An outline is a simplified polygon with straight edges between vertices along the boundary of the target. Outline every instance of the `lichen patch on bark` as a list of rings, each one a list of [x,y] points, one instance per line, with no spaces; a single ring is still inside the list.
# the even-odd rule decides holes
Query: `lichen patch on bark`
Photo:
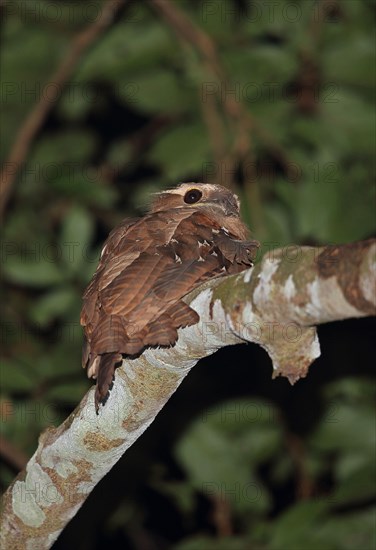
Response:
[[[116,448],[123,444],[124,439],[118,438],[113,440],[109,439],[102,434],[94,432],[87,432],[83,440],[84,444],[88,450],[95,451],[99,452],[108,451],[114,448]]]
[[[357,243],[353,243],[342,245],[325,247],[318,259],[318,272],[321,277],[326,278],[335,277],[347,301],[355,308],[360,311],[370,314],[375,314],[375,306],[364,296],[360,281],[361,269],[364,257],[364,252],[369,246],[371,241],[365,241]]]

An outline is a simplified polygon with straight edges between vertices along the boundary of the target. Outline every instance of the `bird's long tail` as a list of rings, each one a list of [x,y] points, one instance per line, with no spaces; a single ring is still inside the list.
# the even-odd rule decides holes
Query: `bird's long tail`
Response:
[[[97,372],[97,381],[95,393],[95,404],[96,412],[98,415],[99,409],[100,402],[104,405],[107,400],[114,381],[114,375],[115,369],[122,363],[122,355],[119,353],[106,353],[101,355]]]

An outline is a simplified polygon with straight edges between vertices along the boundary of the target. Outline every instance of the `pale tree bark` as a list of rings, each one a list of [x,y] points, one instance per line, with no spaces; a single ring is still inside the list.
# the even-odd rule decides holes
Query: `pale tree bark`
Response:
[[[200,324],[180,330],[178,343],[171,349],[148,349],[138,359],[126,360],[116,372],[115,383],[107,404],[95,415],[93,387],[65,422],[57,428],[49,428],[40,436],[38,448],[23,471],[4,494],[3,502],[1,548],[38,549],[50,548],[62,530],[82,505],[94,487],[147,428],[198,360],[225,346],[246,342],[254,342],[266,349],[273,363],[274,375],[285,375],[292,383],[306,375],[310,364],[321,354],[315,326],[329,321],[375,315],[376,253],[376,240],[321,248],[296,247],[274,250],[253,268],[235,276],[210,281],[189,295],[186,300],[200,315]]]

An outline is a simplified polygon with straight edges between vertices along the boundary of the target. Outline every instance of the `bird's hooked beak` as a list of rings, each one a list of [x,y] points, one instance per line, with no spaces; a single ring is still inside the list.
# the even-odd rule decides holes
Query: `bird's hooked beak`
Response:
[[[225,211],[227,216],[239,216],[239,204],[238,200],[236,196],[227,199],[225,199]]]
[[[215,205],[219,205],[224,212],[226,216],[234,216],[239,217],[239,203],[238,199],[236,195],[229,195],[227,196],[221,196],[213,198],[211,202]]]

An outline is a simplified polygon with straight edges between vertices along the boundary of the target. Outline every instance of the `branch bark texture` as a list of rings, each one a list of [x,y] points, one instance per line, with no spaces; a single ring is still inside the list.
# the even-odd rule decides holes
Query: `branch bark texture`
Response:
[[[78,406],[60,427],[47,429],[40,437],[36,452],[5,494],[3,500],[1,547],[16,549],[49,549],[62,530],[82,505],[94,487],[147,428],[198,360],[225,346],[245,342],[255,342],[265,348],[272,359],[274,374],[286,376],[292,383],[306,375],[310,364],[321,354],[315,325],[336,320],[374,315],[376,311],[376,240],[345,245],[319,248],[299,247],[274,250],[253,268],[235,276],[209,281],[188,296],[187,301],[200,315],[200,324],[180,330],[178,343],[171,349],[148,349],[137,359],[125,360],[116,373],[116,380],[107,404],[95,415],[93,387],[84,397]]]

